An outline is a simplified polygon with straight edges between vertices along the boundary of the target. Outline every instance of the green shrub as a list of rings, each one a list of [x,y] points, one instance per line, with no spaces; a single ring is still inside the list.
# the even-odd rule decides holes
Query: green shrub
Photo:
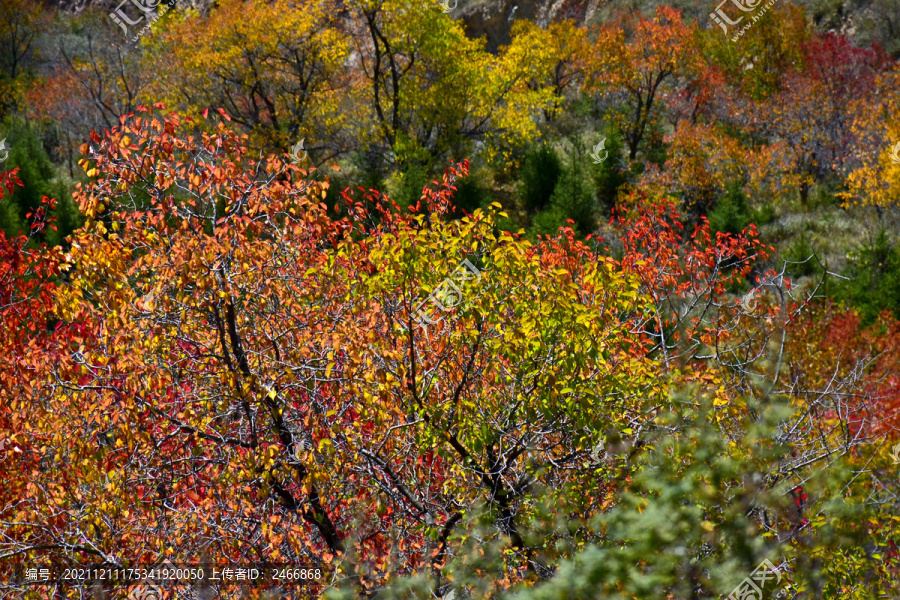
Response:
[[[416,164],[410,164],[405,167],[402,172],[400,178],[400,186],[395,199],[397,203],[402,209],[406,209],[411,206],[415,206],[421,199],[423,187],[429,183],[430,181],[426,167]]]
[[[597,191],[598,205],[608,214],[615,207],[619,188],[628,181],[628,171],[623,168],[626,152],[624,142],[618,130],[613,128],[606,132],[605,143],[605,151],[608,152],[607,158],[594,167],[594,181]]]
[[[886,232],[880,231],[873,243],[859,246],[848,256],[850,262],[843,274],[849,278],[838,283],[837,296],[848,302],[861,313],[864,324],[871,324],[880,312],[887,310],[893,311],[896,318],[900,318],[900,248],[890,240]]]
[[[563,171],[562,163],[556,152],[550,146],[544,145],[530,150],[526,153],[520,173],[522,206],[531,214],[546,209]]]
[[[385,189],[385,182],[387,171],[385,164],[386,160],[378,150],[374,148],[370,148],[361,152],[354,161],[362,177],[360,181],[354,183],[360,187],[367,189],[374,189],[381,190]]]
[[[740,185],[735,182],[727,184],[725,193],[718,201],[716,207],[707,214],[711,229],[715,232],[723,232],[737,235],[750,224],[751,219],[746,197]]]
[[[784,258],[788,263],[788,273],[794,276],[809,276],[821,273],[823,269],[816,257],[816,250],[810,241],[807,233],[804,231],[788,246],[784,253]]]
[[[57,199],[57,209],[52,213],[56,220],[57,231],[48,228],[43,231],[39,240],[52,245],[60,245],[64,238],[82,224],[82,218],[66,187],[58,178],[57,172],[44,149],[40,140],[27,124],[12,118],[7,118],[3,122],[1,139],[5,138],[9,153],[8,158],[2,165],[3,170],[8,171],[19,168],[18,176],[22,181],[25,187],[17,187],[12,195],[2,203],[5,205],[0,212],[0,228],[8,235],[14,235],[28,228],[26,215],[42,205],[43,196]]]
[[[552,235],[556,234],[559,228],[567,225],[566,220],[566,216],[562,210],[558,207],[552,207],[538,213],[533,219],[529,233],[534,237],[538,235]]]
[[[453,204],[457,207],[456,216],[462,216],[464,211],[470,213],[474,212],[477,208],[484,208],[493,202],[493,197],[490,191],[479,183],[478,180],[471,176],[464,179],[458,180],[455,185],[457,189],[453,199]]]
[[[750,216],[752,225],[753,223],[758,227],[768,224],[774,221],[776,216],[773,206],[769,204],[765,204],[760,209],[751,210]]]
[[[664,140],[665,133],[662,126],[657,120],[652,120],[649,125],[647,133],[644,140],[644,154],[646,158],[646,162],[656,164],[658,167],[663,168],[667,159],[668,146]]]
[[[339,219],[347,216],[347,210],[342,196],[342,192],[349,187],[355,188],[350,179],[341,172],[333,172],[328,174],[329,187],[326,193],[325,202],[329,216],[335,219]]]
[[[569,166],[564,172],[557,185],[550,199],[551,210],[557,211],[563,215],[563,219],[571,219],[575,222],[573,228],[578,235],[585,236],[593,232],[597,228],[595,191],[591,181],[587,176],[585,162],[580,154],[575,154]]]

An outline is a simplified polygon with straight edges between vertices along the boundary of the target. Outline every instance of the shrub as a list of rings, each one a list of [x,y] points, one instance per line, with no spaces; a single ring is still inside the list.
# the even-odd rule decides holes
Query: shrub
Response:
[[[396,195],[396,200],[399,206],[404,209],[417,204],[421,200],[423,187],[429,183],[428,173],[426,167],[416,164],[410,164],[404,168],[400,176],[400,182],[399,189]]]
[[[738,234],[750,224],[751,220],[750,212],[748,208],[746,196],[739,183],[733,182],[726,186],[726,192],[718,201],[716,207],[707,214],[711,229],[715,232],[722,232],[734,234]]]
[[[551,207],[537,214],[533,219],[530,231],[533,237],[539,235],[554,235],[560,227],[566,226],[566,216],[562,210],[558,207]]]
[[[546,209],[563,171],[562,162],[554,150],[549,145],[544,145],[526,152],[520,173],[521,189],[521,199],[523,208],[532,213]]]
[[[597,190],[598,205],[608,213],[615,207],[619,188],[628,181],[627,172],[623,167],[625,158],[625,150],[624,143],[617,129],[609,129],[606,134],[605,150],[608,154],[607,158],[594,168],[594,180]]]
[[[557,211],[563,215],[563,219],[573,219],[576,233],[583,236],[590,234],[596,229],[596,208],[595,191],[591,182],[586,176],[584,164],[580,154],[575,154],[571,163],[565,171],[557,184],[550,201],[551,209]]]
[[[6,138],[6,146],[9,151],[8,159],[3,164],[3,170],[20,169],[18,175],[24,184],[5,202],[6,206],[0,213],[0,228],[8,235],[13,235],[27,228],[26,215],[42,205],[43,195],[57,199],[57,207],[53,215],[56,220],[57,231],[47,228],[40,235],[40,241],[56,246],[82,223],[81,217],[64,184],[59,181],[56,171],[38,137],[27,125],[16,119],[8,118],[3,122],[3,134],[0,139]]]
[[[474,212],[478,208],[483,208],[489,205],[493,201],[493,197],[490,191],[479,183],[478,180],[470,176],[464,179],[457,181],[455,185],[457,189],[454,195],[453,202],[457,208],[456,214],[461,217],[464,211],[470,213]]]
[[[822,268],[815,256],[816,254],[816,249],[811,243],[806,232],[801,232],[801,234],[789,245],[784,254],[784,258],[789,264],[788,269],[790,273],[795,276],[810,276],[821,272]]]
[[[850,278],[839,283],[837,295],[847,301],[861,313],[864,325],[868,325],[875,321],[879,313],[885,310],[893,311],[895,317],[900,318],[900,248],[890,240],[886,232],[882,230],[876,237],[873,243],[860,246],[847,257],[851,261],[843,274]]]

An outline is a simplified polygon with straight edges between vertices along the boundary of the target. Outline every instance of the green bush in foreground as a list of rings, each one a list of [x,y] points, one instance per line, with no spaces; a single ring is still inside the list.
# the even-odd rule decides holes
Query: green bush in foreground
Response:
[[[468,515],[456,556],[441,571],[451,583],[435,591],[428,573],[398,581],[376,594],[380,598],[458,598],[498,597],[518,600],[609,599],[710,599],[726,597],[766,560],[778,570],[765,585],[765,598],[892,598],[883,578],[872,576],[884,566],[881,554],[859,547],[866,527],[859,527],[878,512],[847,490],[854,472],[840,459],[807,475],[798,487],[798,473],[784,472],[784,458],[794,450],[783,435],[793,411],[773,398],[747,408],[758,417],[744,425],[744,437],[732,442],[717,426],[718,407],[713,407],[709,397],[690,398],[684,393],[673,398],[672,412],[658,416],[642,447],[636,451],[612,449],[598,470],[598,478],[617,472],[634,473],[610,511],[582,519],[569,510],[566,487],[545,490],[534,508],[527,538],[535,585],[510,589],[503,584],[510,558],[521,550],[508,548],[508,539],[491,536],[491,507],[485,505],[479,515]],[[354,598],[355,593],[350,586],[330,593],[331,600]]]

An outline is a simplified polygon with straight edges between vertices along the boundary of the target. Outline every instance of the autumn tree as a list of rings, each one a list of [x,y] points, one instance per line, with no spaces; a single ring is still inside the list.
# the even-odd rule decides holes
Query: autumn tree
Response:
[[[525,141],[535,137],[536,127],[532,120],[523,116],[554,107],[554,95],[559,85],[567,85],[566,65],[571,53],[553,45],[563,43],[557,30],[546,34],[536,27],[517,24],[513,41],[495,57],[484,49],[484,42],[467,38],[461,24],[443,14],[436,3],[426,11],[408,2],[363,1],[350,3],[350,25],[356,57],[353,67],[364,79],[359,91],[366,99],[381,142],[396,158],[397,163],[426,165],[439,158],[457,157],[476,140],[484,140],[488,134],[495,139],[491,146],[501,148],[512,140]],[[550,73],[557,68],[561,69],[555,81]]]
[[[759,114],[755,117],[756,131],[770,140],[784,142],[792,162],[791,170],[800,176],[800,198],[805,201],[811,183],[833,180],[847,173],[860,140],[853,134],[852,123],[854,116],[851,111],[858,99],[870,97],[875,88],[875,77],[888,65],[887,58],[879,48],[855,48],[846,37],[833,34],[812,37],[805,46],[805,68],[802,72],[786,71],[783,77],[782,89],[757,108]]]
[[[212,7],[207,16],[190,11],[160,30],[155,51],[163,75],[154,83],[155,98],[194,112],[211,107],[222,107],[259,142],[284,151],[304,139],[304,147],[318,164],[357,146],[363,129],[357,129],[360,114],[349,89],[353,76],[346,69],[350,46],[338,6],[330,1],[304,2],[285,0],[271,2],[229,0]]]
[[[50,51],[41,71],[41,80],[28,91],[25,115],[43,128],[49,146],[67,158],[70,175],[74,177],[79,146],[85,141],[90,130],[110,129],[118,123],[119,116],[133,110],[139,103],[147,101],[148,86],[154,78],[155,66],[152,58],[144,47],[124,39],[117,32],[107,13],[96,9],[88,9],[75,16],[57,22],[41,41]]]
[[[496,591],[548,579],[585,547],[613,542],[608,529],[589,527],[594,516],[655,531],[654,520],[641,521],[639,495],[662,495],[667,510],[684,508],[681,497],[649,483],[688,477],[706,505],[679,513],[668,532],[690,533],[692,556],[704,551],[705,533],[730,531],[723,503],[752,489],[770,499],[740,519],[781,544],[796,544],[827,510],[783,508],[805,493],[825,494],[829,461],[863,451],[873,432],[856,424],[875,397],[846,395],[860,385],[863,369],[851,365],[826,382],[792,338],[807,298],[795,299],[783,273],[769,272],[753,281],[760,298],[735,302],[727,290],[755,272],[768,253],[752,227],[735,235],[712,232],[704,219],[686,228],[673,204],[650,197],[633,197],[611,223],[622,258],[567,228],[534,244],[496,228],[501,209],[477,210],[461,220],[447,220],[454,192],[469,165],[454,166],[407,211],[377,191],[343,194],[345,218],[331,219],[323,202],[329,183],[316,169],[305,172],[278,155],[256,160],[246,137],[229,130],[226,111],[206,113],[202,125],[155,107],[138,110],[82,148],[88,181],[76,194],[87,221],[52,274],[64,278],[49,287],[32,274],[9,276],[34,287],[35,313],[23,316],[33,328],[11,340],[22,347],[2,374],[14,383],[5,397],[2,426],[20,450],[4,467],[14,474],[2,497],[4,569],[51,559],[116,565],[195,560],[204,553],[220,560],[323,565],[329,586],[343,580],[365,595],[379,592],[405,576],[419,577],[431,595],[449,595],[476,538],[496,563],[470,562],[487,587]],[[749,455],[734,447],[771,420],[759,406],[774,394],[792,409],[777,413],[770,455]],[[688,422],[698,416],[673,390],[695,389],[712,408],[699,419],[709,434],[701,445]],[[657,447],[672,447],[682,458],[672,472],[660,477]],[[710,473],[703,457],[720,455],[725,448],[734,462]],[[719,590],[725,584],[694,570],[686,581]],[[759,558],[761,550],[724,550],[716,556]],[[609,555],[624,566],[633,557],[625,546]],[[49,317],[55,321],[52,335],[34,327]],[[685,574],[687,558],[664,572]],[[831,552],[823,542],[801,556]],[[673,592],[681,589],[671,578],[659,585]],[[297,593],[315,596],[322,587],[307,587]]]
[[[733,99],[738,103],[728,107],[737,119],[746,119],[745,102],[737,102],[739,97],[761,100],[769,97],[780,89],[786,72],[803,69],[805,58],[804,44],[809,40],[813,33],[802,8],[793,4],[776,3],[756,20],[750,30],[736,41],[732,40],[737,27],[732,28],[724,35],[718,27],[701,30],[698,37],[702,54],[707,62],[718,67],[725,76],[729,85],[741,93]]]
[[[32,494],[48,494],[5,509],[2,553],[22,560],[36,555],[121,565],[128,561],[156,562],[166,556],[196,558],[204,547],[218,547],[217,555],[250,560],[263,546],[268,560],[286,559],[312,564],[343,548],[333,522],[333,499],[321,497],[300,457],[298,423],[285,423],[282,403],[252,373],[254,347],[241,328],[243,313],[228,296],[232,268],[297,269],[296,261],[279,266],[258,238],[262,204],[291,238],[283,247],[297,258],[335,230],[317,204],[308,204],[311,193],[320,197],[321,183],[276,182],[277,169],[261,182],[254,179],[238,137],[228,132],[189,140],[175,134],[180,121],[141,114],[103,138],[95,134],[83,150],[94,162],[86,165],[89,176],[98,180],[79,192],[80,207],[89,221],[74,237],[66,268],[71,283],[60,289],[55,315],[78,332],[59,346],[62,356],[53,361],[57,386],[41,395],[41,409],[30,408],[31,439],[41,450],[29,457],[55,469],[28,472]],[[257,240],[239,252],[234,244],[245,234]],[[169,310],[188,320],[169,329]],[[303,345],[289,342],[283,351],[304,353]],[[281,353],[283,340],[271,340],[268,350]],[[270,535],[278,537],[273,543],[260,541]],[[240,232],[231,228],[232,221],[240,221]],[[300,533],[308,529],[317,542]]]
[[[847,204],[873,205],[882,207],[895,205],[900,199],[900,146],[900,104],[897,100],[897,92],[900,88],[900,73],[896,66],[876,79],[872,96],[854,100],[852,131],[859,141],[853,152],[857,166],[848,176],[848,190],[840,194]]]
[[[16,538],[31,528],[20,526],[20,519],[47,502],[50,494],[58,491],[57,482],[43,489],[36,483],[39,472],[46,471],[53,458],[45,445],[42,424],[52,423],[52,413],[34,399],[47,397],[52,365],[65,360],[60,350],[78,331],[80,324],[61,325],[54,317],[54,301],[62,258],[58,250],[37,243],[38,234],[45,229],[55,229],[52,214],[55,201],[45,197],[40,205],[24,215],[27,227],[13,236],[0,231],[0,340],[6,350],[0,360],[0,474],[4,481],[0,494],[0,564],[5,586],[11,575],[11,566],[25,559]],[[11,172],[0,172],[0,209],[23,186],[16,169]],[[34,528],[52,527],[52,519],[34,522]]]
[[[668,94],[700,70],[694,37],[697,26],[685,24],[679,11],[667,6],[657,7],[654,17],[646,18],[638,12],[624,22],[607,25],[596,30],[589,60],[591,75],[587,83],[587,92],[612,94],[623,99],[624,111],[615,116],[629,148],[629,158],[633,161],[636,157],[649,126],[656,117],[660,104],[665,102]]]
[[[235,560],[342,563],[343,557],[363,556],[367,571],[351,573],[365,586],[378,586],[397,573],[434,572],[437,587],[445,584],[440,569],[461,514],[476,502],[487,502],[494,512],[495,536],[510,537],[510,566],[546,578],[551,567],[519,523],[535,478],[581,489],[586,506],[602,501],[605,491],[584,464],[602,423],[623,427],[634,414],[633,402],[656,389],[641,340],[630,333],[633,315],[644,303],[635,279],[608,259],[588,260],[591,250],[568,235],[538,247],[493,232],[495,218],[479,211],[470,219],[448,224],[436,217],[448,210],[455,172],[422,200],[434,217],[406,216],[382,197],[375,199],[383,214],[373,226],[358,200],[348,198],[348,219],[331,222],[320,202],[327,186],[274,156],[261,165],[247,155],[246,141],[220,124],[198,138],[181,132],[194,125],[143,108],[103,136],[93,135],[83,164],[92,182],[76,194],[88,223],[75,235],[63,269],[70,282],[58,290],[57,318],[79,332],[63,343],[38,393],[42,408],[31,415],[30,443],[42,448],[51,470],[30,472],[29,502],[17,508],[1,549],[10,556],[109,562],[187,560],[205,550]],[[483,271],[501,279],[472,287],[472,302],[439,330],[418,328],[412,320],[418,300],[478,244],[484,245]],[[37,501],[37,490],[47,490],[48,502]]]
[[[34,69],[38,37],[47,27],[48,18],[40,4],[32,3],[25,0],[3,0],[0,4],[0,11],[5,17],[0,23],[0,96],[2,100],[0,107],[0,117],[12,110],[18,109],[27,88],[24,78],[26,71]]]
[[[716,125],[694,124],[682,120],[666,139],[668,146],[666,162],[660,168],[650,164],[642,177],[640,188],[645,191],[653,189],[680,197],[683,210],[695,216],[705,214],[716,206],[717,200],[724,195],[728,184],[743,185],[747,178],[745,162],[748,154],[738,141],[724,133]]]

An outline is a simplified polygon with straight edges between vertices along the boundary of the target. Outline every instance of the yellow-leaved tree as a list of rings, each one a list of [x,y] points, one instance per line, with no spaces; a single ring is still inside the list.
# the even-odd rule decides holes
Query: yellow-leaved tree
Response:
[[[857,100],[853,130],[860,140],[856,152],[860,165],[850,173],[847,180],[849,189],[841,195],[846,204],[886,206],[900,203],[900,69],[895,69],[891,72],[885,73],[878,78],[873,96]]]
[[[361,76],[354,81],[361,86],[360,97],[366,98],[380,143],[391,151],[397,163],[425,164],[437,158],[457,157],[471,149],[472,141],[485,139],[489,134],[502,143],[512,140],[526,141],[534,138],[537,132],[533,117],[554,107],[555,88],[550,84],[553,70],[559,62],[557,55],[565,37],[554,30],[547,33],[533,25],[516,25],[512,44],[495,56],[487,51],[483,40],[473,40],[466,37],[462,24],[441,13],[437,2],[430,9],[410,0],[355,0],[348,4],[351,12],[350,27],[355,46],[351,68]]]
[[[150,43],[155,44],[162,76],[156,82],[154,97],[194,114],[206,108],[222,108],[238,123],[253,134],[252,140],[282,149],[292,146],[302,138],[316,163],[327,160],[355,144],[350,133],[359,116],[354,114],[355,106],[348,101],[351,76],[345,68],[351,46],[339,23],[339,11],[335,2],[327,0],[300,3],[293,0],[262,1],[258,0],[222,0],[204,18],[192,10],[183,14]]]

